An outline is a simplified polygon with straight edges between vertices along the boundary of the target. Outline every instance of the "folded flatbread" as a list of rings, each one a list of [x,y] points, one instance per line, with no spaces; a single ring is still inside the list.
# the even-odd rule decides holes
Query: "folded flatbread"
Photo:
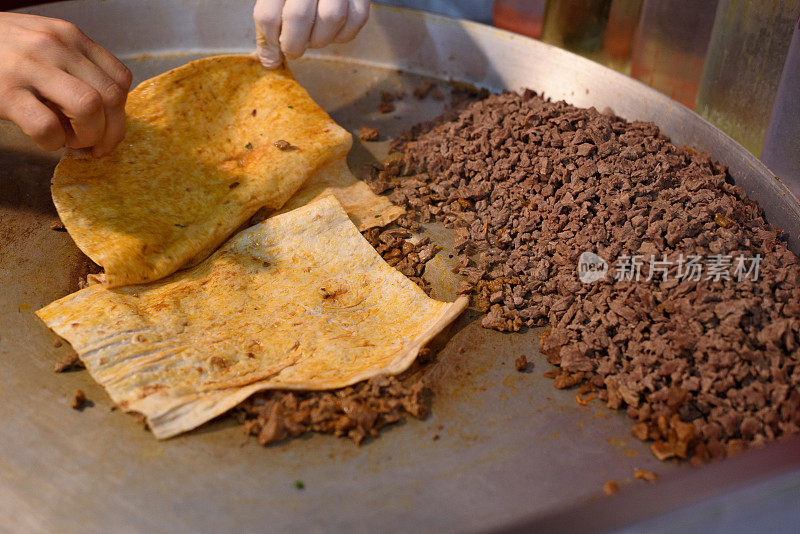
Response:
[[[272,213],[285,213],[327,195],[335,196],[360,231],[376,226],[386,226],[404,213],[404,209],[391,203],[387,197],[376,195],[365,182],[357,179],[350,171],[345,158],[341,158],[329,164],[318,172],[298,191],[289,200],[279,211]]]
[[[238,233],[203,263],[152,284],[110,289],[96,284],[59,300],[36,312],[48,326],[71,343],[90,373],[122,408],[144,414],[157,438],[166,438],[191,429],[230,409],[256,391],[274,388],[316,390],[343,387],[377,375],[403,372],[412,362],[420,349],[466,308],[467,298],[462,296],[454,304],[435,301],[384,261],[363,237],[333,196],[325,196],[290,212],[276,216]]]
[[[66,155],[55,169],[52,186],[53,201],[65,226],[80,249],[105,269],[105,281],[109,287],[154,281],[204,259],[262,207],[276,211],[313,176],[333,162],[343,161],[353,142],[350,134],[336,124],[310,97],[286,68],[271,71],[264,69],[256,59],[245,55],[223,55],[197,60],[143,82],[129,94],[126,107],[127,131],[123,142],[101,159],[75,153]]]

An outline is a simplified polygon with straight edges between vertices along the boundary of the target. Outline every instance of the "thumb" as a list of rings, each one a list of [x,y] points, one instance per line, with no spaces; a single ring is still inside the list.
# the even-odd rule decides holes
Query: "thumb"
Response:
[[[284,58],[278,41],[273,43],[269,41],[259,27],[256,24],[256,43],[257,45],[256,56],[265,68],[272,69],[279,68],[283,63]]]

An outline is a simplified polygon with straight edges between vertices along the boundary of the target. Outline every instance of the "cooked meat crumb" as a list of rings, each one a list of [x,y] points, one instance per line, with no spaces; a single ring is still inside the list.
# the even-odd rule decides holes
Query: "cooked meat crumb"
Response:
[[[379,131],[375,128],[370,127],[366,126],[361,126],[358,135],[359,139],[363,141],[377,141],[379,138]]]
[[[617,481],[611,480],[605,483],[603,487],[603,493],[607,496],[611,496],[616,495],[619,491],[619,485]]]
[[[66,231],[66,229],[63,223],[59,220],[55,221],[50,224],[50,229],[56,231]]]
[[[274,146],[277,148],[282,151],[287,151],[296,149],[298,147],[296,147],[292,145],[288,142],[284,140],[278,140],[274,142]]]
[[[490,92],[485,88],[479,88],[470,83],[461,81],[453,80],[450,84],[454,96],[463,95],[470,98],[483,100],[490,96]]]
[[[392,102],[396,100],[402,100],[405,95],[403,92],[399,92],[381,91],[380,94],[381,101],[386,102]]]
[[[554,381],[554,387],[558,389],[565,389],[573,387],[579,384],[583,381],[585,376],[583,372],[571,373],[562,371],[555,376]]]
[[[419,86],[413,89],[413,93],[416,98],[421,100],[426,98],[434,89],[438,89],[436,85],[428,81],[426,81]]]
[[[391,102],[379,102],[378,107],[379,111],[384,114],[389,113],[395,110],[395,105]]]
[[[81,389],[77,389],[73,394],[70,404],[71,408],[77,410],[81,410],[85,405],[87,401],[85,394]]]
[[[478,102],[463,101],[432,122],[416,126],[392,143],[394,153],[370,183],[408,210],[406,225],[436,220],[455,230],[463,293],[471,293],[473,306],[484,313],[482,326],[503,331],[550,325],[540,347],[549,360],[563,370],[553,378],[557,389],[590,383],[610,408],[624,409],[637,425],[633,434],[653,442],[652,450],[660,458],[690,458],[693,463],[719,458],[800,430],[800,261],[788,248],[781,232],[767,224],[760,208],[733,182],[726,169],[703,154],[672,144],[653,123],[629,122],[612,114],[545,100],[532,91],[492,95]],[[761,258],[757,278],[736,276],[733,264],[728,276],[680,277],[680,259],[694,257],[733,263],[739,258]],[[578,257],[584,252],[593,252],[610,264],[606,278],[583,284],[577,277]],[[640,280],[613,279],[624,257],[643,257]],[[471,88],[454,85],[454,91],[469,95]],[[649,262],[666,258],[667,268]]]
[[[147,418],[142,414],[138,413],[134,414],[133,415],[135,419],[136,419],[138,423],[142,425],[143,430],[147,431],[149,430],[149,426],[147,422]]]
[[[515,367],[518,372],[523,372],[527,370],[528,368],[528,363],[527,358],[525,355],[521,355],[520,357],[515,360]]]
[[[69,370],[74,369],[80,369],[85,367],[79,358],[77,353],[73,351],[61,357],[56,363],[53,368],[54,372],[59,373]]]
[[[649,482],[655,482],[659,476],[655,473],[650,471],[639,469],[635,469],[634,474],[635,479],[645,480]]]

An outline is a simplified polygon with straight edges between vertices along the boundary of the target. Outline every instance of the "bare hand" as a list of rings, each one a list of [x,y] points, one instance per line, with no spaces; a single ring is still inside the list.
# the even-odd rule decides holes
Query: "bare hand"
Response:
[[[106,154],[123,139],[125,131],[125,118],[124,107],[131,81],[131,73],[117,58],[90,39],[71,23],[61,20],[24,14],[0,13],[0,118],[13,121],[44,150],[56,150],[64,146],[72,148],[90,148],[94,156]]]
[[[283,56],[294,58],[301,57],[307,48],[321,48],[333,42],[342,43],[352,40],[367,21],[370,7],[369,0],[258,0],[255,5],[254,16],[257,33],[257,55],[266,68],[278,68],[283,62]]]

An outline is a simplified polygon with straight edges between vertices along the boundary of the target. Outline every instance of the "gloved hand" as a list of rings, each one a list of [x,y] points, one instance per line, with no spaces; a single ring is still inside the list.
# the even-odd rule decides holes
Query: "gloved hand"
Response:
[[[55,150],[65,146],[72,148],[92,148],[92,153],[97,156],[107,153],[123,139],[125,131],[125,117],[124,108],[131,81],[131,73],[117,58],[90,39],[70,22],[38,16],[0,12],[0,118],[13,121],[44,150]]]
[[[257,56],[266,68],[277,68],[282,64],[284,55],[290,58],[300,57],[309,48],[321,48],[333,42],[342,43],[352,40],[367,21],[369,13],[369,0],[257,0],[254,10],[254,17],[257,35]]]

